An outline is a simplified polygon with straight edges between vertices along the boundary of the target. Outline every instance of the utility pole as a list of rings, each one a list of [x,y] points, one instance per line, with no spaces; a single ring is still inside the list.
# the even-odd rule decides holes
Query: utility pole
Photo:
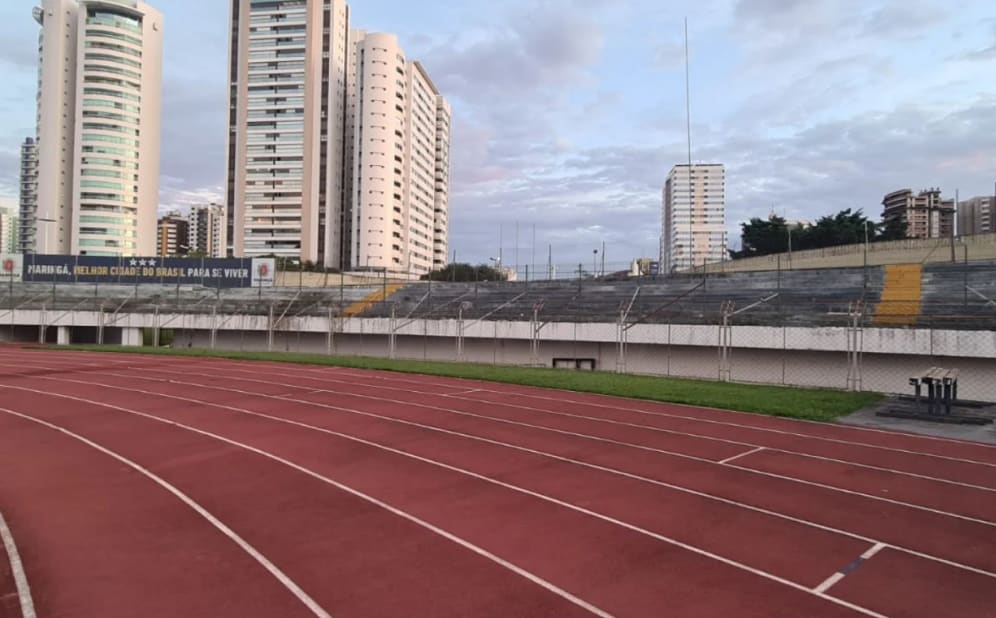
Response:
[[[605,275],[605,241],[602,242],[601,259],[601,276],[604,277]]]

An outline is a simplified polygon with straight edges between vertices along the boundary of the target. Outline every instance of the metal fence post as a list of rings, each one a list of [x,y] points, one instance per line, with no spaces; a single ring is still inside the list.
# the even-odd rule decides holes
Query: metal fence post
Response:
[[[719,330],[719,368],[718,377],[721,382],[730,382],[732,378],[732,371],[731,354],[730,350],[732,342],[732,327],[730,323],[730,319],[733,313],[733,301],[724,301],[722,308],[722,321]]]
[[[620,310],[620,318],[617,327],[617,337],[618,349],[616,363],[616,373],[626,373],[626,345],[627,331],[625,322],[626,318],[625,310]]]
[[[153,321],[153,344],[155,348],[159,348],[161,339],[160,324],[160,306],[157,304],[155,307]]]
[[[39,339],[39,344],[45,344],[47,327],[46,324],[47,320],[46,305],[42,303],[40,311]]]
[[[212,308],[210,340],[210,349],[216,349],[217,327],[217,305],[214,305]]]
[[[99,306],[98,320],[97,345],[104,345],[104,326],[105,318],[104,305],[102,302]]]
[[[334,308],[330,305],[328,309],[328,320],[327,324],[328,326],[326,346],[326,352],[330,357],[333,353],[334,341]]]
[[[395,359],[396,357],[396,311],[396,304],[392,303],[391,306],[391,310],[389,322],[389,359]]]
[[[273,351],[274,341],[274,307],[272,304],[269,306],[268,327],[267,326],[268,333],[267,346],[267,350],[271,352]]]

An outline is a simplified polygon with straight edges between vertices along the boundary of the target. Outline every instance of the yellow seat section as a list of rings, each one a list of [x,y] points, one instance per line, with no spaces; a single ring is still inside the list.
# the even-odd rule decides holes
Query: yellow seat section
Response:
[[[886,265],[885,282],[880,302],[875,311],[875,324],[886,326],[913,326],[919,316],[922,297],[922,264],[917,264]]]
[[[378,289],[360,300],[347,307],[343,313],[344,316],[351,317],[358,315],[371,308],[377,304],[384,301],[399,290],[406,286],[404,284],[390,284]]]

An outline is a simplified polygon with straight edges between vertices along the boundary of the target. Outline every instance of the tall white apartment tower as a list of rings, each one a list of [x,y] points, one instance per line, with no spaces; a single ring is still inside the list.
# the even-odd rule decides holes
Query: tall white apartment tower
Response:
[[[162,15],[151,6],[135,0],[43,0],[33,15],[41,27],[39,50],[37,140],[37,203],[35,216],[22,225],[35,240],[33,250],[40,253],[116,256],[150,255],[155,251],[158,198],[162,65]]]
[[[225,248],[222,241],[225,227],[225,212],[223,206],[214,203],[207,205],[196,205],[191,208],[188,215],[188,241],[189,253],[199,253],[209,257],[216,258],[225,257]]]
[[[660,255],[662,272],[686,271],[701,265],[726,259],[727,239],[725,216],[725,167],[721,164],[675,165],[668,175],[663,192],[663,210]]]
[[[273,255],[318,263],[333,268],[340,266],[345,250],[340,244],[345,216],[342,179],[348,50],[348,10],[345,0],[231,0],[230,99],[226,244],[234,256]]]
[[[21,147],[19,197],[19,226],[16,243],[13,247],[18,253],[35,253],[35,243],[37,198],[38,150],[35,138],[30,137],[25,139]]]
[[[351,134],[353,138],[351,196],[351,265],[355,270],[373,269],[401,273],[421,274],[446,266],[448,247],[449,131],[450,108],[420,63],[407,60],[394,35],[355,31],[355,61],[349,117],[353,119]]]

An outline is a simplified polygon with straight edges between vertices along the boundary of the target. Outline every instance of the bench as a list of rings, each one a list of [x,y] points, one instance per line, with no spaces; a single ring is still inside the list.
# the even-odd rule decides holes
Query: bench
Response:
[[[921,390],[923,386],[927,386],[928,404],[928,412],[931,414],[940,413],[942,405],[945,414],[950,415],[952,403],[957,400],[959,370],[932,367],[909,378],[909,383],[914,387],[917,408],[921,408]]]
[[[552,358],[552,364],[553,368],[567,369],[571,370],[588,371],[595,371],[598,361],[594,358]]]

